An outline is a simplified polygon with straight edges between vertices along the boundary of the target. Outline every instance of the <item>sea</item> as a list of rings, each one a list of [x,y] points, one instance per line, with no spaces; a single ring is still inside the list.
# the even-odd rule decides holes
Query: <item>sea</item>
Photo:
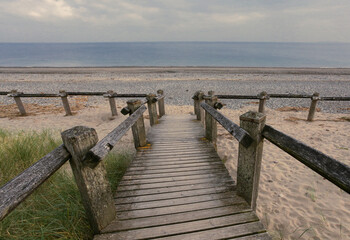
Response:
[[[234,67],[305,67],[328,68],[350,68],[350,43],[301,43],[257,42],[94,42],[92,43],[0,43],[0,67],[111,67],[134,66],[189,66]]]

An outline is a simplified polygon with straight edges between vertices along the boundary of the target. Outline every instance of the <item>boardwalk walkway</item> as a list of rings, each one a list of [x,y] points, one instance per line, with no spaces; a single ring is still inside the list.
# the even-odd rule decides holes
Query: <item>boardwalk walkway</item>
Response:
[[[260,239],[270,239],[260,221],[244,200],[236,194],[234,181],[232,180],[213,147],[203,139],[203,129],[200,123],[194,120],[194,116],[185,115],[181,116],[165,116],[161,119],[159,124],[153,127],[148,137],[151,146],[139,151],[120,184],[115,195],[115,200],[117,212],[117,219],[104,229],[102,234],[95,236],[94,240],[113,239],[151,239],[155,238],[168,239]]]

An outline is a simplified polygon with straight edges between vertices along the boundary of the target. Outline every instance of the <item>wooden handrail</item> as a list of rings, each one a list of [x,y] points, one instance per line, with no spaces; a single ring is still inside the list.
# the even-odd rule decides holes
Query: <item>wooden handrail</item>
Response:
[[[232,135],[245,147],[249,147],[253,141],[253,140],[247,132],[236,124],[227,118],[222,114],[219,112],[214,108],[205,103],[201,103],[200,106],[206,111],[219,123]]]
[[[266,125],[263,130],[262,136],[304,164],[342,189],[348,193],[350,193],[350,167],[330,157],[315,149],[310,147],[299,141],[277,130],[270,126]]]
[[[85,159],[90,159],[94,162],[91,164],[96,164],[108,154],[116,144],[125,134],[135,123],[140,117],[147,109],[146,106],[143,105],[139,108],[133,113],[116,128],[113,130],[105,137],[97,143],[94,147],[89,150]]]
[[[4,218],[31,194],[35,190],[53,174],[68,160],[72,158],[71,154],[67,151],[66,146],[62,145],[57,148],[45,156],[0,188],[0,221]],[[82,164],[94,168],[108,153],[117,143],[121,138],[141,117],[147,108],[143,105],[142,105],[116,128],[93,147],[90,150],[85,156]]]
[[[68,152],[63,145],[62,145],[57,148],[45,156],[0,188],[0,221],[5,217],[22,202],[27,197],[36,189],[43,183],[65,163],[71,156]]]

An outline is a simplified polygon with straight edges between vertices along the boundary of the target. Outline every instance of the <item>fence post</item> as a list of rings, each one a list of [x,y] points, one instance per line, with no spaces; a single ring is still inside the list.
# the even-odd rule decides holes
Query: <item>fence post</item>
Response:
[[[144,121],[143,114],[136,122],[132,127],[132,131],[133,135],[135,148],[142,147],[146,145],[146,133],[144,123]],[[127,105],[130,110],[130,115],[138,109],[141,105],[141,101],[136,99],[131,100],[127,101]]]
[[[19,96],[17,95],[21,94],[21,92],[17,92],[17,90],[11,90],[11,93],[8,95],[11,97],[13,97],[18,108],[21,115],[26,115],[26,112],[23,104]]]
[[[204,114],[203,110],[200,106],[200,105],[203,100],[204,93],[201,91],[197,91],[192,98],[194,101],[194,112],[196,115],[197,120],[203,120],[202,115]]]
[[[258,95],[259,99],[259,107],[258,112],[263,113],[265,113],[265,106],[266,100],[270,99],[269,98],[266,92],[264,91],[262,92]]]
[[[217,123],[215,119],[206,111],[205,114],[205,136],[209,141],[213,143],[216,148],[217,130]],[[212,95],[205,97],[205,102],[213,108],[217,101],[217,97],[213,95]]]
[[[67,99],[68,93],[67,95],[66,91],[62,90],[59,90],[59,94],[61,98],[65,112],[66,112],[66,116],[68,116],[72,115],[72,113],[69,105],[68,98]]]
[[[118,115],[116,106],[115,99],[113,96],[115,94],[114,91],[110,90],[104,95],[104,97],[108,97],[111,111],[112,115],[112,116],[116,116]]]
[[[254,211],[256,208],[256,199],[257,201],[259,182],[261,165],[263,145],[263,138],[261,133],[265,125],[266,115],[262,113],[254,112],[250,111],[240,116],[240,127],[247,131],[254,140],[252,144],[246,149],[242,144],[239,144],[238,162],[237,173],[237,193],[245,199]]]
[[[316,107],[317,103],[320,98],[319,97],[319,93],[315,92],[311,98],[311,104],[309,109],[308,118],[307,116],[307,121],[313,121],[314,115],[316,111]]]
[[[160,89],[158,90],[157,91],[158,97],[160,97],[160,99],[158,99],[158,104],[159,114],[159,118],[160,118],[165,115],[165,111],[164,98],[164,91]]]
[[[70,164],[77,184],[81,194],[83,204],[87,214],[87,218],[95,234],[98,233],[112,221],[115,219],[116,214],[116,210],[110,185],[106,177],[106,169],[102,161],[93,167],[87,165],[88,159],[85,159],[87,153],[98,141],[98,137],[95,129],[82,126],[77,126],[61,133],[62,139],[65,146],[72,156],[70,160]]]
[[[152,126],[158,123],[157,110],[156,105],[157,99],[155,94],[148,94],[146,98],[147,100],[149,114],[150,120],[150,125]]]

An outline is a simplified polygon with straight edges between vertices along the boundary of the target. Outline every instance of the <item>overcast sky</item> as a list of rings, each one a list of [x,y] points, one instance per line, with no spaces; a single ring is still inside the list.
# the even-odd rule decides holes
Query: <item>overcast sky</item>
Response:
[[[256,41],[289,42],[350,42],[350,0],[216,0],[88,0],[0,0],[0,42],[90,42],[183,41]]]

